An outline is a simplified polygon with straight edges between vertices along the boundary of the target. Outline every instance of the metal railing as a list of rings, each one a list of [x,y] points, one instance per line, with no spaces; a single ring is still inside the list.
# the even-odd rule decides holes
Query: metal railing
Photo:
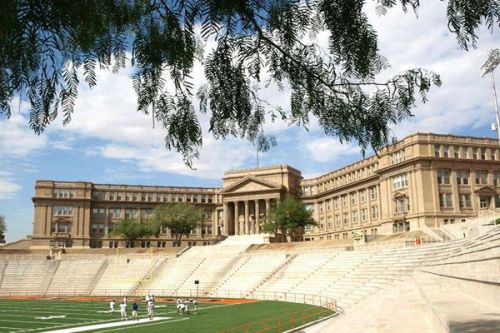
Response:
[[[268,300],[307,304],[328,308],[332,310],[336,310],[337,306],[335,299],[327,296],[301,293],[279,292],[240,290],[215,290],[217,291],[198,289],[186,289],[182,290],[168,289],[147,289],[141,290],[142,294],[136,293],[129,288],[125,289],[94,289],[91,296],[88,292],[76,289],[70,290],[66,289],[49,292],[13,289],[3,289],[0,290],[0,296],[10,296],[57,297],[103,297],[120,296],[141,297],[147,294],[157,297],[188,298],[222,298],[245,299]]]

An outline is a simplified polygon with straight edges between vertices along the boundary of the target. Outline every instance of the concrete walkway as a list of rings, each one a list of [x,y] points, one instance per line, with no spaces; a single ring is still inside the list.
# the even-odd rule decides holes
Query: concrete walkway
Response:
[[[307,333],[323,333],[327,332],[344,333],[360,332],[367,333],[434,333],[433,327],[429,317],[427,305],[414,282],[411,278],[407,278],[399,285],[395,285],[392,290],[371,296],[357,305],[349,309],[346,313],[303,331]]]

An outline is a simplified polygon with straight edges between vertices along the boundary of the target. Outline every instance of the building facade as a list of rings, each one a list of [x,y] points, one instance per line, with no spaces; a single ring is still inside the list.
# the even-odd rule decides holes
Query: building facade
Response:
[[[143,222],[149,218],[155,206],[164,203],[186,203],[195,205],[204,211],[204,222],[186,241],[192,244],[203,245],[212,243],[222,236],[260,233],[267,212],[286,197],[297,197],[311,210],[318,226],[305,229],[304,240],[336,239],[349,238],[357,231],[367,234],[391,234],[437,227],[441,224],[460,222],[488,211],[500,210],[500,147],[497,139],[421,133],[416,133],[386,147],[373,156],[316,178],[303,179],[300,171],[286,165],[228,171],[224,173],[222,188],[208,188],[95,184],[88,182],[65,182],[38,180],[35,185],[32,248],[47,248],[51,242],[63,243],[67,246],[89,248],[124,246],[117,238],[109,236],[114,226],[125,218]],[[157,238],[138,241],[134,246],[147,247],[171,246],[172,238],[168,231]]]

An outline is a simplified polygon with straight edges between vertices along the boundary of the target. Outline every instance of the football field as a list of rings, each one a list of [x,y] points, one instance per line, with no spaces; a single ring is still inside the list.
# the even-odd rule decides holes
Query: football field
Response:
[[[221,304],[207,303],[199,305],[197,314],[178,314],[173,303],[156,302],[155,316],[153,320],[146,319],[146,307],[144,302],[138,302],[140,322],[132,321],[131,316],[131,300],[128,306],[128,321],[121,321],[119,309],[113,314],[109,313],[109,301],[38,300],[34,299],[24,300],[0,299],[0,333],[41,332],[69,333],[78,332],[146,332],[150,333],[169,332],[195,333],[206,332],[225,332],[229,333],[246,332],[282,332],[309,322],[333,314],[330,310],[309,305],[283,302],[267,301],[260,301],[238,304]],[[117,310],[120,299],[117,297]]]

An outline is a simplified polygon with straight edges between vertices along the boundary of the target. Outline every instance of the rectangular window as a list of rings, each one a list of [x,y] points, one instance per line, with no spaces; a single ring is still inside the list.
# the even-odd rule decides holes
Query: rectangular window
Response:
[[[468,157],[468,151],[467,147],[462,147],[462,159],[467,159]]]
[[[400,175],[393,177],[393,189],[399,189],[408,187],[408,182],[407,175],[405,174],[401,174],[403,175]]]
[[[478,185],[482,185],[487,184],[488,171],[476,171],[476,184]]]
[[[348,213],[343,213],[343,223],[344,225],[349,224],[349,218]]]
[[[58,198],[63,198],[65,199],[70,198],[74,198],[75,191],[74,190],[64,189],[54,189],[54,192],[53,197]]]
[[[480,199],[480,207],[481,209],[485,209],[489,208],[490,204],[490,197],[485,196],[481,196]]]
[[[109,215],[112,219],[116,219],[121,218],[121,209],[119,208],[110,208],[109,211]]]
[[[439,193],[439,197],[440,207],[443,208],[451,208],[453,207],[452,202],[452,194],[450,193]]]
[[[378,206],[372,206],[371,209],[371,218],[374,219],[378,219],[379,215],[379,213]]]
[[[441,146],[436,144],[435,146],[434,144],[435,157],[440,157],[440,154]]]
[[[72,216],[73,214],[73,207],[71,206],[54,206],[53,209],[53,216]]]
[[[404,161],[404,155],[403,151],[399,151],[391,155],[392,163],[392,164],[396,164],[401,162]]]
[[[363,222],[367,220],[368,216],[367,214],[368,214],[366,207],[365,209],[364,207],[361,211],[361,221],[363,221]]]
[[[136,209],[132,209],[129,208],[125,209],[125,219],[134,219],[138,216],[137,215]]]
[[[473,152],[473,159],[478,159],[478,148],[472,148]]]
[[[500,186],[500,172],[495,172],[494,175],[494,185],[496,186]]]
[[[407,197],[402,197],[404,198],[398,198],[396,201],[396,213],[401,213],[406,212],[410,210],[410,206],[409,201]]]
[[[348,196],[344,195],[342,197],[342,205],[343,207],[347,207],[348,203],[347,201],[347,197]]]
[[[457,173],[457,184],[460,185],[469,185],[469,181],[470,173],[468,170],[459,170]]]
[[[378,196],[377,188],[375,185],[374,187],[370,187],[369,192],[370,190],[370,196],[371,200],[376,200]]]
[[[483,148],[481,150],[481,158],[482,160],[486,160],[486,150],[487,149]]]
[[[351,196],[351,204],[353,205],[357,204],[357,193],[352,193]]]
[[[448,145],[444,145],[443,148],[443,155],[446,159],[447,158],[450,156],[449,151],[449,147]]]
[[[148,219],[152,216],[153,212],[153,210],[151,209],[142,209],[140,215],[141,213],[141,219]]]
[[[363,190],[359,191],[360,204],[361,203],[365,203],[366,201],[366,190]]]
[[[104,224],[91,223],[91,233],[94,234],[104,234]]]
[[[450,184],[450,170],[445,169],[441,169],[437,171],[437,180],[438,184]]]
[[[459,157],[459,148],[460,150],[459,146],[454,146],[454,158],[458,159]]]
[[[469,194],[460,194],[460,208],[470,208],[472,207],[471,202],[471,195]]]
[[[335,224],[336,226],[340,226],[340,216],[341,215],[337,214],[335,216]]]
[[[98,200],[102,201],[105,200],[105,194],[107,193],[100,191],[93,191],[92,194],[92,199],[94,200]]]
[[[101,219],[105,217],[105,208],[92,208],[92,218],[96,218]]]
[[[353,211],[352,212],[352,223],[354,224],[358,223],[358,212],[359,211],[355,210]]]

